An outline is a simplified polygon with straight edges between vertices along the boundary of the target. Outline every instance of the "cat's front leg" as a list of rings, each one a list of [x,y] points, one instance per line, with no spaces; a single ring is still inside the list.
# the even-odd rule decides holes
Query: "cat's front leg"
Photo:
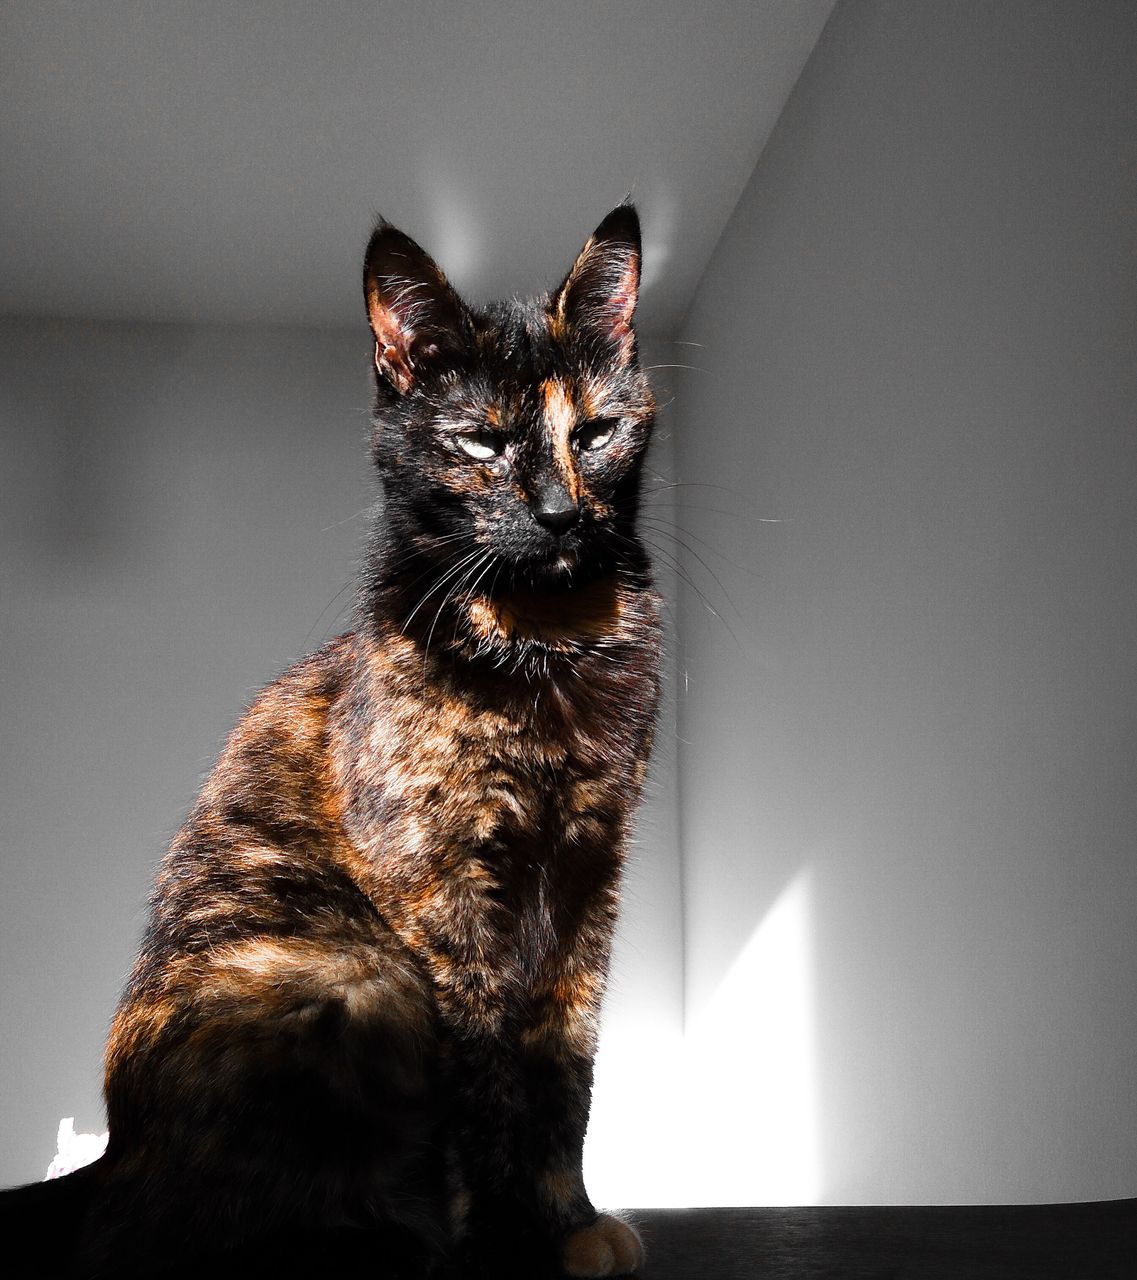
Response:
[[[569,1234],[561,1245],[561,1264],[567,1275],[574,1277],[614,1277],[634,1274],[643,1262],[644,1250],[639,1234],[631,1225],[610,1214],[599,1214],[594,1222]]]
[[[613,1277],[630,1275],[638,1270],[644,1259],[642,1242],[635,1228],[614,1215],[596,1212],[585,1189],[579,1155],[569,1155],[565,1146],[559,1145],[549,1150],[545,1167],[536,1179],[540,1215],[549,1224],[556,1239],[560,1264],[567,1275],[574,1277]]]
[[[452,1214],[469,1275],[502,1277],[505,1264],[529,1280],[555,1273],[583,1277],[610,1277],[632,1274],[642,1260],[642,1247],[634,1230],[610,1215],[598,1215],[585,1190],[581,1169],[584,1136],[589,1116],[598,1013],[610,931],[601,900],[597,919],[588,918],[576,937],[565,938],[556,960],[529,993],[516,967],[492,961],[492,950],[478,946],[477,932],[453,933],[429,956],[442,1022],[448,1029],[446,1058],[456,1164],[469,1195],[455,1197],[458,1210]]]
[[[643,1245],[635,1229],[615,1216],[596,1213],[585,1188],[582,1171],[583,1144],[590,1109],[595,1047],[596,1010],[563,999],[568,987],[561,981],[545,1004],[542,1017],[524,1038],[526,1071],[537,1168],[536,1188],[539,1212],[558,1241],[559,1262],[567,1275],[575,1277],[612,1277],[633,1274],[643,1262]]]
[[[592,1074],[590,1058],[555,1061],[545,1052],[527,1053],[505,1052],[512,1036],[492,1039],[464,1038],[449,1059],[454,1110],[451,1131],[459,1182],[454,1200],[454,1226],[461,1243],[462,1275],[471,1280],[551,1280],[555,1277],[614,1277],[632,1274],[642,1259],[642,1248],[634,1230],[614,1217],[598,1214],[588,1198],[580,1169]]]

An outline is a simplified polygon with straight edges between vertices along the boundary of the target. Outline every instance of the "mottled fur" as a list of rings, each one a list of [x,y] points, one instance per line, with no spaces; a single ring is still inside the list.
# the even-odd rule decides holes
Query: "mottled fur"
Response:
[[[149,925],[106,1049],[106,1090],[110,1135],[86,1234],[85,1267],[111,1272],[189,1251],[287,1233],[360,1231],[373,1242],[374,1275],[425,1274],[449,1267],[460,1275],[624,1274],[641,1256],[634,1232],[593,1209],[580,1176],[597,1031],[625,847],[650,748],[658,689],[659,622],[646,559],[634,533],[641,462],[654,414],[632,327],[641,260],[635,212],[623,205],[608,216],[550,298],[473,310],[458,299],[435,264],[410,240],[381,223],[369,247],[363,282],[376,348],[375,462],[385,490],[384,513],[370,543],[354,629],[296,665],[258,696],[234,732],[158,872]]]

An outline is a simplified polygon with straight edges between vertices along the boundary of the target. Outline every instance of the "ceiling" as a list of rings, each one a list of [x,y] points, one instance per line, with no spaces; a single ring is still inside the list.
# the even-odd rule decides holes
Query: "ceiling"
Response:
[[[711,252],[832,7],[833,0],[571,0],[403,1],[104,0],[98,5],[21,0],[0,5],[0,314],[348,326],[361,318],[358,259],[378,211],[423,243],[470,298],[536,292],[556,282],[594,225],[629,192],[640,206],[645,232],[644,330],[667,333],[676,329]]]

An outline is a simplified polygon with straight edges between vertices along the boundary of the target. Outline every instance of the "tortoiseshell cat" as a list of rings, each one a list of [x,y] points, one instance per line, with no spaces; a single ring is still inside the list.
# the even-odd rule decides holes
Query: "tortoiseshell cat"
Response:
[[[626,839],[646,768],[658,696],[659,606],[635,529],[641,465],[655,410],[632,328],[641,266],[636,211],[622,204],[597,227],[559,289],[537,302],[467,307],[419,245],[383,222],[370,239],[363,276],[377,369],[373,451],[386,502],[370,543],[354,629],[297,664],[253,700],[159,870],[148,929],[110,1036],[105,1062],[110,1148],[96,1167],[83,1274],[120,1274],[209,1248],[288,1239],[294,1274],[318,1274],[334,1238],[378,1276],[619,1275],[635,1270],[643,1252],[632,1228],[593,1209],[580,1176],[597,1030]]]

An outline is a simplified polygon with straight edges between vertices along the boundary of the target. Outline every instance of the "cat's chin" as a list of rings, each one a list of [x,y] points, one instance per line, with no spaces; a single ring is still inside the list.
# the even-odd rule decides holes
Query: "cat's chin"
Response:
[[[581,567],[579,557],[572,553],[564,553],[552,561],[539,566],[529,574],[519,580],[518,586],[528,585],[531,589],[539,591],[553,589],[567,590],[572,587],[575,579],[579,582],[582,576],[580,572]]]
[[[545,593],[573,592],[590,589],[597,581],[610,577],[616,570],[616,560],[601,541],[593,539],[585,546],[574,539],[568,539],[560,546],[545,553],[512,560],[507,571],[495,575],[493,594],[510,595],[528,592]]]
[[[608,574],[568,587],[566,574],[542,586],[518,584],[511,590],[473,599],[466,607],[468,621],[478,641],[496,646],[535,645],[550,651],[572,652],[613,632],[618,626],[625,602],[615,575]]]
[[[508,595],[529,592],[565,591],[584,584],[596,575],[584,572],[579,553],[571,549],[567,549],[552,557],[528,560],[516,564],[508,577],[501,575],[500,581]]]

